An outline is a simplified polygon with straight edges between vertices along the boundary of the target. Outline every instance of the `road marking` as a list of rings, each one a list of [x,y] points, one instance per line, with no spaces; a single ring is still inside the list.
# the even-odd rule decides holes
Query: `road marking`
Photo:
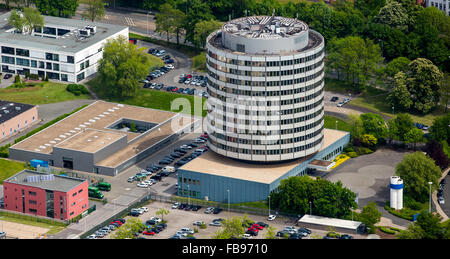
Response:
[[[104,18],[108,20],[109,20],[109,16],[107,15],[105,15]]]
[[[133,19],[129,17],[125,17],[126,23],[130,26],[136,26],[133,21]]]

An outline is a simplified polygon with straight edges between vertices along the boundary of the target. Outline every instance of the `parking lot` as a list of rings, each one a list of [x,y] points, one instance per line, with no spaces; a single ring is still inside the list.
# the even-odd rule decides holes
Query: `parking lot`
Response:
[[[164,230],[152,236],[139,234],[139,238],[154,239],[168,239],[183,228],[198,229],[198,233],[192,235],[197,239],[210,239],[215,232],[222,228],[208,225],[215,219],[229,219],[236,216],[241,217],[245,215],[241,213],[229,212],[225,210],[217,214],[208,214],[204,213],[207,208],[203,207],[197,211],[188,211],[177,209],[172,209],[172,204],[159,202],[154,201],[144,206],[149,210],[136,218],[140,219],[145,225],[145,222],[153,217],[158,217],[155,212],[162,208],[169,210],[169,214],[164,216],[167,226]],[[282,230],[287,226],[292,226],[297,228],[294,221],[279,216],[273,221],[268,221],[267,216],[247,215],[249,219],[253,220],[255,222],[263,222],[275,228],[275,233]],[[310,229],[312,233],[302,239],[321,239],[326,235],[327,231],[314,229]],[[254,237],[250,237],[250,239],[265,239],[267,228],[262,229],[264,230],[260,230],[258,236]],[[205,229],[192,225],[196,221],[203,221],[207,225]],[[366,239],[367,235],[351,234],[356,239]],[[110,238],[112,234],[109,234],[103,238]],[[127,220],[132,216],[128,216],[124,218]]]

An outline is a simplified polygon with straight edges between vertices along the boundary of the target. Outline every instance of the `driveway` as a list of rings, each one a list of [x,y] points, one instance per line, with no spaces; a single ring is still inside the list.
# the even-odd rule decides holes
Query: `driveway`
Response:
[[[333,182],[341,181],[345,187],[358,194],[358,206],[360,210],[369,202],[373,201],[378,205],[378,209],[382,212],[383,216],[392,220],[396,224],[402,226],[407,226],[411,222],[396,217],[384,210],[385,202],[390,199],[390,191],[389,187],[390,181],[390,176],[394,175],[396,165],[403,160],[403,156],[408,153],[387,149],[380,149],[373,153],[368,155],[363,155],[349,160],[338,167],[331,172],[322,176],[324,178]]]

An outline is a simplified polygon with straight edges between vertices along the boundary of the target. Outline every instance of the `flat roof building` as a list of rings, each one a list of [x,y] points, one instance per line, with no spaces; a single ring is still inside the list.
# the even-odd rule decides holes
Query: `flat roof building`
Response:
[[[2,59],[1,60],[1,72],[24,75],[27,73],[36,74],[42,77],[48,76],[49,79],[75,83],[83,80],[97,71],[98,61],[102,58],[103,50],[103,44],[109,39],[115,38],[121,35],[128,39],[128,27],[123,26],[49,16],[44,16],[44,27],[38,28],[34,31],[21,33],[8,24],[8,19],[11,14],[11,11],[0,16],[0,42]]]
[[[5,205],[5,209],[18,212],[40,216],[48,217],[61,220],[67,220],[75,217],[88,209],[88,186],[89,184],[87,180],[65,176],[47,174],[29,170],[24,170],[6,179],[3,183],[3,189]]]
[[[26,104],[0,100],[0,142],[28,128],[34,124],[38,122],[38,113],[37,106]]]
[[[177,139],[193,127],[194,120],[190,116],[163,111],[128,105],[119,104],[102,101],[98,101],[47,128],[10,147],[10,158],[15,160],[28,161],[35,159],[46,161],[52,166],[113,176],[153,153],[159,148]],[[132,131],[131,126],[133,122],[136,130]]]
[[[238,203],[265,200],[271,191],[275,190],[283,179],[292,176],[305,175],[310,168],[315,168],[315,165],[309,165],[316,160],[331,160],[338,156],[350,139],[350,134],[347,132],[329,129],[324,129],[324,144],[316,154],[286,162],[270,163],[251,163],[223,156],[214,152],[209,151],[186,164],[178,169],[178,195],[195,198],[227,203],[229,191],[230,203]]]
[[[363,231],[364,225],[362,222],[332,218],[325,217],[313,215],[304,215],[300,220],[299,218],[297,225],[301,227],[312,228],[317,228],[329,231],[330,227],[334,228],[336,232],[341,232],[353,234],[360,233]]]

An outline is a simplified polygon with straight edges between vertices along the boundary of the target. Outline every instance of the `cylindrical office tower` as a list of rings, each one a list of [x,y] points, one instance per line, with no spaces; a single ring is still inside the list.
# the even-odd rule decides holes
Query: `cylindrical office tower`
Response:
[[[316,152],[321,148],[323,142],[324,92],[324,39],[319,33],[310,29],[307,24],[296,19],[272,16],[253,16],[233,20],[223,25],[222,29],[211,34],[207,39],[207,89],[209,96],[207,103],[208,113],[206,127],[209,137],[210,148],[221,155],[246,161],[269,162],[289,160],[307,156]]]

